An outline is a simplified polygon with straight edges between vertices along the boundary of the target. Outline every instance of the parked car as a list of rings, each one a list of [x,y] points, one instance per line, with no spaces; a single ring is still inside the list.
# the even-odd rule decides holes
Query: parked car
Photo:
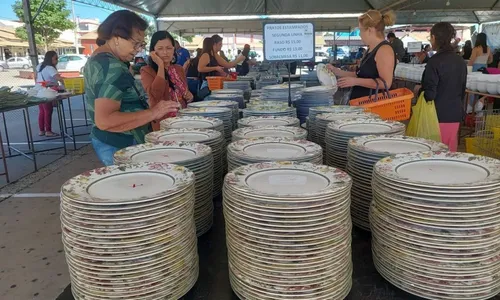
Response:
[[[9,68],[8,64],[4,61],[0,61],[0,72],[2,72],[6,69],[10,69]]]
[[[57,68],[60,71],[76,71],[82,73],[83,73],[84,67],[87,61],[87,59],[84,55],[74,54],[66,54],[68,55],[64,55],[60,56],[58,61]]]
[[[323,63],[323,62],[328,60],[328,54],[325,52],[320,51],[316,51],[315,54],[315,62],[318,63]]]
[[[29,69],[32,65],[31,61],[30,60],[23,57],[11,57],[13,58],[9,58],[6,62],[8,66],[8,67],[13,69],[16,68]]]

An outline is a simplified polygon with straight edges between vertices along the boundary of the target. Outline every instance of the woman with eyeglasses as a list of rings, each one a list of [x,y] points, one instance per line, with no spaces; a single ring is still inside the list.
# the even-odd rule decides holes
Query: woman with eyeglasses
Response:
[[[161,101],[153,107],[149,108],[145,95],[140,92],[135,80],[125,63],[131,61],[139,51],[145,47],[144,38],[148,23],[136,14],[127,10],[121,10],[113,13],[98,27],[97,33],[100,46],[87,61],[84,71],[85,89],[88,113],[93,124],[91,131],[92,144],[98,157],[105,166],[112,165],[114,153],[120,149],[136,144],[144,142],[145,135],[151,131],[151,122],[162,118],[170,113],[176,113],[179,107],[178,102],[168,101]]]
[[[171,34],[166,31],[158,31],[151,37],[150,52],[150,57],[147,66],[141,68],[141,79],[143,86],[148,94],[149,103],[150,107],[154,107],[160,102],[169,102],[173,101],[179,104],[182,108],[186,108],[188,103],[193,102],[193,95],[189,90],[187,84],[187,79],[184,71],[183,66],[175,64],[177,57],[175,49],[175,41]],[[153,130],[159,130],[160,126],[159,121],[169,116],[164,116],[163,118],[154,120],[152,124]]]
[[[389,89],[392,85],[396,63],[396,55],[390,43],[385,40],[384,35],[384,31],[386,26],[394,25],[395,17],[394,13],[390,11],[385,13],[375,10],[370,10],[358,18],[361,38],[364,44],[368,46],[367,52],[362,59],[355,73],[341,70],[331,65],[327,65],[327,68],[333,72],[337,76],[341,77],[338,81],[339,88],[346,88],[353,87],[350,98],[354,99],[370,95],[370,90],[375,89],[378,83],[379,88],[384,89],[384,81]]]

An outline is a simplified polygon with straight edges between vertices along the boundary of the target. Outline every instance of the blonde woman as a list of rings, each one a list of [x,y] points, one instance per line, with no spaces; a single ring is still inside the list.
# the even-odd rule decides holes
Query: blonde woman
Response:
[[[359,66],[356,72],[351,72],[343,71],[329,64],[328,67],[336,76],[341,77],[338,81],[338,86],[342,88],[353,87],[350,99],[354,99],[370,95],[370,89],[375,89],[377,85],[375,81],[376,79],[380,88],[384,87],[384,80],[389,88],[392,84],[396,62],[396,55],[390,43],[385,40],[384,30],[386,26],[394,25],[395,20],[395,16],[393,12],[387,12],[383,14],[379,11],[375,10],[370,10],[359,17],[360,36],[364,44],[368,46],[368,51],[361,61]]]

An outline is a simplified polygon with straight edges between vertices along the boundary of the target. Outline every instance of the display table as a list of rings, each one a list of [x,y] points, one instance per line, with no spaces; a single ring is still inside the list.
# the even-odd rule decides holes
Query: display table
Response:
[[[61,136],[50,138],[46,138],[42,140],[34,140],[33,133],[31,126],[31,118],[29,113],[29,109],[43,103],[50,102],[54,102],[57,114],[57,117],[61,131],[63,127],[62,110],[62,100],[66,99],[69,96],[60,96],[53,100],[37,102],[30,102],[24,105],[0,108],[0,112],[2,116],[5,135],[5,142],[7,146],[7,151],[4,150],[3,145],[3,139],[0,135],[0,143],[2,143],[1,152],[4,169],[4,173],[0,173],[0,176],[6,176],[7,182],[10,182],[9,173],[6,160],[7,158],[12,157],[22,156],[31,160],[33,163],[34,172],[38,170],[37,159],[37,154],[50,151],[59,150],[63,150],[65,156],[67,153],[65,135],[61,133]],[[20,143],[11,143],[10,136],[12,133],[7,125],[5,113],[16,111],[18,110],[22,111],[26,137],[26,142],[28,146],[28,150],[22,150],[15,145]],[[54,147],[47,149],[37,149],[38,143],[54,140],[60,140],[62,141],[62,146]]]
[[[77,150],[77,144],[76,137],[81,136],[88,135],[90,132],[81,133],[79,134],[75,133],[75,128],[84,127],[89,127],[90,125],[89,121],[87,117],[87,113],[85,97],[85,93],[78,93],[72,95],[69,97],[62,99],[61,103],[63,118],[63,127],[62,132],[66,137],[72,141],[74,151]],[[71,103],[75,101],[77,96],[82,96],[84,119],[84,124],[80,125],[75,125],[75,121],[73,117],[73,111]],[[67,100],[69,119],[69,125],[67,124],[65,112],[64,107],[64,100]]]

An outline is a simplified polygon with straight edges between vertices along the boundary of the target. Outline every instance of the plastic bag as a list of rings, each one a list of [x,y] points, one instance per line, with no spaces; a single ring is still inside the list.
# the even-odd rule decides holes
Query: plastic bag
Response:
[[[424,98],[424,93],[422,92],[418,99],[417,103],[412,109],[412,116],[408,125],[406,134],[409,136],[424,138],[436,141],[441,143],[441,136],[439,124],[435,107],[434,101],[427,102]]]

